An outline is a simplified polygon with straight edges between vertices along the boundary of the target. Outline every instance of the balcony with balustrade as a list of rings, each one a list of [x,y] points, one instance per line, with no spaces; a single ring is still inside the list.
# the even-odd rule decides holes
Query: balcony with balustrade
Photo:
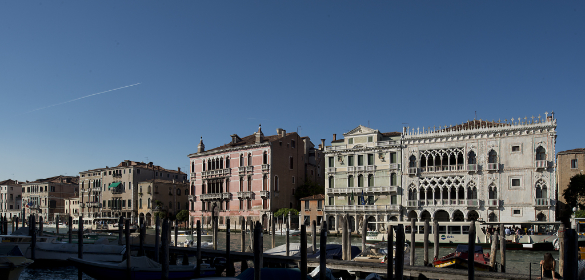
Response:
[[[548,167],[548,161],[546,160],[536,160],[535,162],[535,166],[537,170],[540,169],[547,169]]]
[[[352,193],[361,193],[362,191],[366,194],[396,194],[398,190],[398,186],[375,186],[371,187],[365,187],[359,188],[361,187],[345,188],[327,188],[325,192],[329,195],[347,195]]]
[[[203,178],[207,178],[218,177],[229,176],[231,173],[231,168],[226,168],[222,169],[210,170],[201,172],[202,179]]]
[[[263,198],[269,198],[269,196],[270,192],[268,191],[260,191],[260,196]]]
[[[236,194],[236,198],[243,199],[252,199],[253,195],[253,193],[252,191],[246,192],[237,192]]]
[[[418,172],[418,168],[416,167],[409,167],[407,171],[408,173],[406,174],[411,175],[412,175],[416,176]]]
[[[467,171],[470,172],[477,172],[478,170],[478,165],[476,164],[467,164]]]
[[[195,172],[191,172],[190,174],[190,178],[192,179],[196,178],[196,173]]]
[[[402,166],[398,163],[390,163],[389,165],[389,169],[392,170],[399,170],[401,167]]]
[[[488,199],[488,206],[487,204],[488,208],[496,209],[499,208],[499,199]]]
[[[194,195],[188,195],[188,200],[191,201],[195,201],[196,196]]]
[[[489,171],[499,171],[499,163],[488,163],[487,166],[486,170]]]
[[[269,172],[270,170],[270,165],[268,164],[263,164],[262,167],[262,172]]]
[[[326,147],[326,151],[339,151],[343,150],[347,148],[347,145],[339,145],[335,146],[332,146]]]
[[[238,171],[241,175],[242,174],[246,172],[246,168],[245,166],[242,166],[238,167]]]
[[[221,199],[224,200],[230,200],[231,196],[231,193],[227,192],[228,193],[221,193]]]
[[[407,207],[413,208],[414,206],[414,208],[419,207],[420,203],[419,202],[421,201],[417,200],[408,200],[407,203]]]
[[[465,165],[461,164],[456,164],[458,165],[448,165],[430,166],[422,167],[420,168],[421,172],[444,172],[461,171],[465,171]]]
[[[200,196],[200,200],[204,201],[211,200],[221,200],[222,198],[222,193],[212,193],[210,194],[201,194]]]
[[[336,172],[336,168],[334,167],[328,167],[327,169],[327,173],[334,173]],[[348,170],[349,172],[349,168],[348,166]]]
[[[354,166],[348,166],[347,169],[348,172],[355,172],[356,171],[356,167]]]
[[[544,208],[551,206],[550,199],[546,198],[537,198],[536,197],[534,206],[537,207],[546,207]]]
[[[367,165],[369,166],[364,166],[366,167],[366,171],[374,171],[376,170],[376,166],[374,165]]]
[[[400,211],[400,205],[325,205],[323,210],[329,214],[341,213],[339,214],[350,213],[373,213],[371,214],[378,213],[385,213],[395,211]]]
[[[479,208],[481,203],[479,199],[467,199],[466,202],[467,208]]]

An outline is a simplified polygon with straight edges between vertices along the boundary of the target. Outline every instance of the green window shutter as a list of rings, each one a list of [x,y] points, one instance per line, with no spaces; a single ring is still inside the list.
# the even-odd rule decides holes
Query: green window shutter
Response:
[[[368,154],[368,165],[374,165],[374,155],[372,154]]]
[[[348,156],[348,166],[354,166],[354,157],[352,156]]]
[[[363,161],[363,155],[358,155],[358,166],[363,166],[364,162]]]

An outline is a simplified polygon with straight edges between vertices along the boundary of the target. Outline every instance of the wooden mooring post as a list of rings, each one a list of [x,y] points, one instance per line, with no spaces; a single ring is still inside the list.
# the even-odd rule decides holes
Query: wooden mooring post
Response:
[[[175,219],[174,224],[174,247],[178,247],[178,223]]]
[[[496,254],[499,235],[498,231],[494,231],[491,237],[492,238],[491,242],[492,242],[491,246],[490,257],[490,266],[492,270],[492,271],[496,271]]]
[[[164,280],[168,280],[169,278],[169,241],[168,243],[169,235],[169,222],[167,218],[163,219],[163,220],[161,236],[162,246],[162,279]]]
[[[312,246],[312,250],[313,254],[316,253],[317,249],[316,248],[316,241],[317,237],[316,236],[317,232],[316,227],[316,222],[314,219],[311,224],[311,232]],[[343,219],[342,217],[341,219]]]
[[[411,218],[411,239],[410,243],[411,247],[410,254],[410,261],[409,265],[412,266],[414,266],[415,258],[415,236],[416,226],[416,222],[414,218]]]
[[[433,259],[433,261],[438,260],[439,256],[439,247],[440,243],[439,236],[439,223],[435,218],[433,225],[434,246]]]
[[[18,230],[19,226],[19,220],[20,220],[18,216],[16,217],[15,218],[15,229],[14,231]]]
[[[563,279],[578,279],[578,250],[578,236],[575,229],[565,229],[564,236],[564,256]]]
[[[347,257],[347,252],[348,248],[347,241],[347,225],[345,222],[346,217],[341,217],[342,221],[342,259],[344,260],[348,260]]]
[[[254,279],[257,280],[261,280],[261,271],[263,267],[263,254],[262,227],[260,223],[261,222],[256,222],[256,224],[254,228],[253,227],[254,237],[253,241],[254,261]]]
[[[285,244],[286,250],[286,256],[290,256],[290,230],[287,223],[286,228],[286,246]]]
[[[123,239],[123,233],[124,219],[121,215],[119,218],[118,225],[118,245],[122,245]]]
[[[43,233],[43,217],[41,216],[39,216],[39,235],[42,235]],[[7,234],[6,231],[7,229],[5,225],[4,231],[5,229],[5,233],[3,234]],[[4,221],[6,221],[6,217],[4,217]]]
[[[475,253],[475,245],[476,233],[475,222],[473,219],[470,224],[470,226],[468,234],[468,279],[470,280],[474,280],[475,278],[475,261],[474,257]]]
[[[327,234],[327,230],[326,221],[322,221],[321,225],[320,244],[320,268],[319,272],[320,276],[320,280],[325,280],[326,272],[326,254]]]
[[[31,234],[31,246],[30,244],[31,252],[31,259],[34,260],[36,259],[36,229],[35,231],[36,223],[35,217],[32,213],[30,216],[30,218],[29,227],[32,229]]]
[[[56,228],[56,234],[59,235],[59,225],[60,217],[61,216],[57,215],[56,224],[55,222]]]
[[[367,226],[367,216],[365,215],[363,216],[362,233],[362,241],[361,245],[362,249],[361,248],[362,252],[365,252],[366,250],[366,244]],[[349,250],[351,251],[351,246],[348,247],[350,248]]]
[[[506,271],[506,243],[504,226],[503,222],[499,224],[500,234],[500,263],[501,269],[499,270],[503,273],[507,272]]]
[[[394,253],[394,244],[393,246],[394,240],[394,228],[391,224],[388,229],[388,239],[387,237],[388,242],[387,247],[387,252],[388,252],[386,261],[387,267],[387,279],[392,280],[393,278],[393,273]]]
[[[68,229],[69,227],[68,236],[68,243],[72,243],[72,239],[73,225],[72,225],[73,223],[72,216],[69,216],[68,219]]]
[[[426,220],[424,222],[424,249],[423,256],[424,266],[428,266],[429,264],[428,248],[429,242],[429,222],[430,221]]]
[[[131,262],[131,252],[130,231],[130,220],[126,218],[125,223],[125,237],[126,257],[126,274],[128,280],[132,279]]]
[[[395,279],[399,279],[402,280],[403,278],[404,260],[404,255],[405,235],[404,228],[403,224],[398,224],[396,228],[396,246],[395,269]],[[409,249],[414,250],[414,247]]]
[[[300,244],[300,250],[301,260],[300,265],[301,279],[307,279],[307,240],[306,231],[306,227],[303,223],[303,225],[301,225],[301,232],[300,239],[301,237]]]
[[[160,218],[157,214],[155,222],[155,237],[154,235],[155,240],[155,244],[154,261],[160,263],[160,229],[161,223]]]
[[[559,273],[561,277],[564,277],[565,254],[565,245],[564,247],[565,241],[564,237],[565,235],[565,228],[564,224],[561,224],[558,231],[559,251]]]
[[[79,216],[78,231],[78,257],[79,259],[83,259],[83,215],[81,215]],[[78,268],[78,280],[82,280],[82,269],[80,268]]]
[[[197,228],[196,227],[197,233],[197,243],[196,241],[197,248],[196,259],[197,264],[196,269],[196,274],[195,272],[196,277],[200,277],[202,260],[201,257],[201,222],[199,219],[196,224]]]
[[[271,215],[271,242],[272,248],[275,248],[275,224],[274,217],[275,216]]]
[[[247,224],[246,219],[247,218],[243,217],[241,219],[241,251],[244,252],[246,251],[245,240],[246,230]],[[243,271],[247,269],[248,268],[248,264],[246,260],[242,260],[244,261],[241,261],[241,271]],[[249,233],[253,235],[253,230]]]
[[[230,218],[227,218],[226,227],[226,276],[229,277],[234,277],[235,275],[235,270],[232,259],[231,258],[230,246],[231,240]]]
[[[139,244],[140,248],[139,246],[138,256],[144,256],[145,254],[144,249],[144,245],[146,233],[146,226],[143,222],[140,227]]]

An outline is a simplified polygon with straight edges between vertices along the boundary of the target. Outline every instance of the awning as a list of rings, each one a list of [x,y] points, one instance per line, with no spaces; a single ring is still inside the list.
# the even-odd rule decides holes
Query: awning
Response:
[[[112,183],[108,188],[108,189],[117,187],[122,183],[120,182],[115,182],[117,183]]]

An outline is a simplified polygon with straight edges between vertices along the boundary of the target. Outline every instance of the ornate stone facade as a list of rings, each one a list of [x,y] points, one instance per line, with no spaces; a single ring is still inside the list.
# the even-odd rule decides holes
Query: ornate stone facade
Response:
[[[372,229],[377,229],[379,224],[374,222],[386,221],[399,219],[402,207],[401,168],[401,132],[382,133],[376,130],[361,125],[344,134],[344,139],[336,140],[335,135],[330,147],[326,148],[325,155],[327,162],[325,186],[325,216],[330,230],[337,231],[341,228],[340,218],[344,216],[349,220],[349,224],[352,231],[357,231],[361,229],[360,224],[364,217],[371,223],[367,226]]]
[[[474,120],[455,126],[444,126],[414,129],[405,126],[402,136],[403,153],[403,178],[404,194],[402,204],[407,206],[401,214],[405,219],[416,218],[420,220],[459,221],[474,219],[503,222],[539,221],[555,221],[555,161],[556,121],[553,114],[545,113],[545,117],[522,118],[500,121],[490,121]]]

